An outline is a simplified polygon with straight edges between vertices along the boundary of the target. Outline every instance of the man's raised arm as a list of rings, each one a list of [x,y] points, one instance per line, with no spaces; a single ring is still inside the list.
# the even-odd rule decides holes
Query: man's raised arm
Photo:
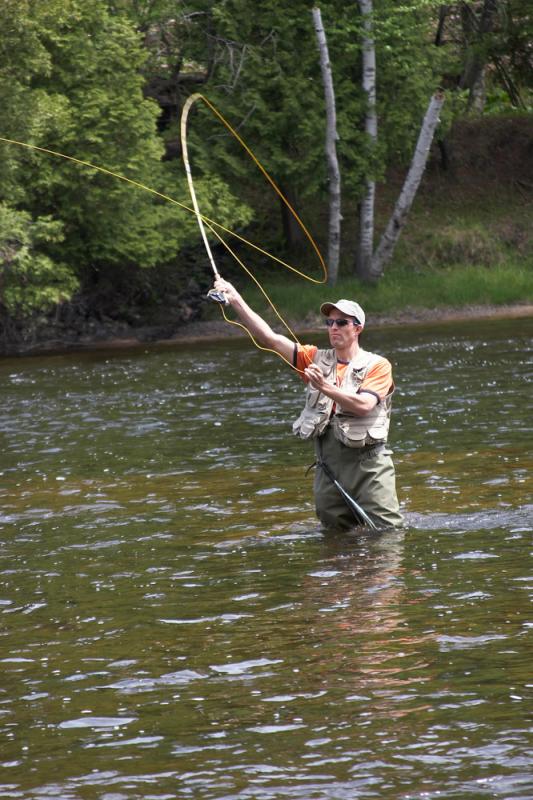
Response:
[[[222,278],[217,278],[214,285],[215,289],[223,293],[236,312],[239,318],[260,345],[274,350],[292,364],[295,343],[286,336],[275,333],[265,320],[252,310],[232,284]]]

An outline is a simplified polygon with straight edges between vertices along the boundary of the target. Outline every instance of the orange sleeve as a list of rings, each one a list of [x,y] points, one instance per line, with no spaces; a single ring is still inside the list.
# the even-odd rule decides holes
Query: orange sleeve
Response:
[[[374,365],[367,374],[359,390],[360,392],[366,390],[379,396],[380,400],[384,399],[393,387],[392,372],[392,368],[390,363],[386,358],[382,357]],[[313,345],[297,345],[295,365],[297,369],[303,371],[313,360],[318,348]],[[337,372],[339,380],[341,379],[345,366],[339,364]],[[307,382],[304,376],[302,376],[303,380]]]
[[[311,364],[318,349],[315,345],[298,345],[297,348],[295,365],[297,369],[303,372],[304,369]],[[305,376],[300,376],[306,381]]]
[[[367,391],[372,392],[378,395],[383,400],[393,387],[392,372],[392,368],[390,363],[386,358],[381,358],[368,372],[359,390],[361,392]]]

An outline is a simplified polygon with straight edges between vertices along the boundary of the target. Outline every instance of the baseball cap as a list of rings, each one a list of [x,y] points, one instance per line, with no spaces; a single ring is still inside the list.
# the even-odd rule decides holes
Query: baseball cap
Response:
[[[342,299],[335,303],[329,302],[323,303],[320,308],[321,313],[327,317],[333,308],[338,310],[342,313],[355,318],[360,325],[365,326],[365,314],[361,306],[354,301]]]

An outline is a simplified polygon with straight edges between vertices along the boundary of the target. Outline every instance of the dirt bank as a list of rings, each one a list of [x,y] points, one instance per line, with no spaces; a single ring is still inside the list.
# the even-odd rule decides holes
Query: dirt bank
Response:
[[[442,322],[466,321],[472,319],[511,318],[533,317],[533,304],[521,304],[509,306],[471,306],[458,309],[415,309],[403,311],[395,315],[367,315],[367,328],[375,327],[415,325]],[[169,339],[161,340],[165,343],[175,343],[181,341],[197,341],[247,335],[239,328],[228,324],[223,320],[198,322],[183,326]],[[297,334],[313,332],[324,328],[321,319],[317,314],[316,320],[307,319],[305,323],[294,321],[290,324]]]
[[[221,320],[201,321],[178,325],[173,329],[172,320],[162,330],[161,326],[132,328],[118,336],[103,336],[101,332],[93,336],[83,336],[76,340],[57,338],[31,343],[19,344],[0,353],[0,357],[14,357],[28,355],[95,350],[108,350],[132,348],[148,344],[171,345],[186,343],[221,340],[229,338],[242,337],[248,335],[240,328]],[[533,305],[524,303],[510,306],[470,306],[457,309],[450,308],[405,310],[394,315],[367,314],[367,328],[405,326],[466,321],[474,319],[505,319],[533,317]],[[295,333],[300,336],[323,330],[323,323],[319,315],[313,318],[309,317],[304,321],[293,320],[289,322]]]

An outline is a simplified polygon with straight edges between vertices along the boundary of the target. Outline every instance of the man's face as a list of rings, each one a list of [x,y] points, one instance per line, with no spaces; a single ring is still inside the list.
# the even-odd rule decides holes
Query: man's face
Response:
[[[332,309],[328,316],[328,321],[346,320],[348,324],[342,325],[334,324],[328,328],[329,337],[332,347],[339,349],[343,349],[348,347],[356,341],[361,330],[362,326],[358,324],[353,324],[356,322],[354,318],[344,314],[337,309]]]

